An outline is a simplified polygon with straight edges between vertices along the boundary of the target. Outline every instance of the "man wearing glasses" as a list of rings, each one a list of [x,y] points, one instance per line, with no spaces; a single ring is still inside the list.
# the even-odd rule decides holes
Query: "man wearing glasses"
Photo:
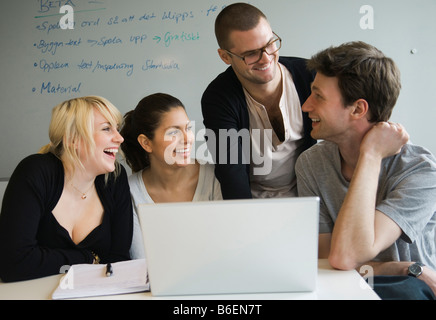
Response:
[[[311,121],[300,107],[310,95],[310,86],[315,76],[307,70],[305,59],[279,56],[282,40],[271,28],[265,16],[259,9],[244,3],[237,3],[228,6],[218,15],[215,24],[215,32],[219,47],[218,52],[221,59],[230,67],[209,84],[203,95],[201,103],[208,146],[216,164],[215,173],[220,182],[224,199],[283,197],[296,196],[296,180],[294,170],[294,165],[300,153],[316,142],[310,135]]]

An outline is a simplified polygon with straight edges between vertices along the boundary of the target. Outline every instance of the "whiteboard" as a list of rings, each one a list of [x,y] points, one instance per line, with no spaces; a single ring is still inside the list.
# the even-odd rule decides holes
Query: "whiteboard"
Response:
[[[60,102],[74,97],[88,95],[101,95],[113,102],[123,114],[134,108],[142,97],[157,92],[164,92],[176,96],[185,104],[189,116],[194,123],[197,148],[202,150],[202,118],[200,104],[201,96],[208,83],[227,67],[218,57],[214,29],[215,18],[222,8],[235,1],[185,0],[164,0],[156,1],[134,0],[27,0],[17,1],[3,0],[0,21],[1,35],[0,142],[0,179],[9,177],[19,161],[48,143],[48,129],[52,108]],[[397,62],[402,72],[403,88],[392,118],[406,125],[413,142],[425,146],[436,154],[436,143],[432,121],[436,115],[436,107],[432,95],[436,88],[435,40],[436,28],[436,1],[382,0],[365,2],[353,0],[271,0],[269,1],[250,1],[266,14],[274,31],[284,40],[280,55],[308,57],[322,49],[348,41],[363,40],[376,46]],[[68,13],[58,13],[63,4],[73,7],[74,29],[61,29],[59,22]],[[366,14],[360,11],[363,5],[370,5],[373,10],[373,28],[362,28],[362,20]]]

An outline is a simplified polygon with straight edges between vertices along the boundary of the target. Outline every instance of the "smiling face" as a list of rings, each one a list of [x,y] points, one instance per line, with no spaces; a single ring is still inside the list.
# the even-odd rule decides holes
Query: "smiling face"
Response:
[[[350,127],[350,115],[352,110],[349,108],[344,106],[343,100],[339,89],[337,77],[328,77],[318,72],[312,85],[312,93],[303,105],[301,109],[305,112],[308,112],[309,118],[312,119],[312,127],[311,136],[315,139],[322,139],[338,143],[338,139],[343,139],[346,137]]]
[[[124,141],[123,137],[119,134],[118,129],[111,124],[95,107],[93,110],[94,119],[93,130],[93,136],[95,147],[91,154],[85,154],[85,148],[79,147],[79,157],[87,171],[92,172],[96,175],[104,174],[115,170],[115,163],[116,155],[122,142]]]
[[[264,52],[261,59],[256,63],[248,66],[243,60],[230,54],[223,49],[219,49],[219,54],[222,60],[227,64],[231,64],[236,74],[243,85],[247,87],[246,83],[259,84],[267,84],[278,76],[277,75],[279,53],[278,51],[271,55]],[[239,56],[244,56],[251,53],[255,50],[259,49],[267,45],[272,40],[276,38],[268,22],[262,17],[256,27],[247,31],[240,31],[236,30],[231,32],[229,36],[230,43],[232,43],[232,47],[228,50]]]
[[[184,166],[189,164],[191,156],[192,146],[194,139],[191,123],[183,107],[176,107],[165,113],[162,116],[159,127],[155,130],[153,139],[149,139],[143,135],[139,135],[138,140],[143,147],[149,154],[151,166],[158,163],[168,165]]]

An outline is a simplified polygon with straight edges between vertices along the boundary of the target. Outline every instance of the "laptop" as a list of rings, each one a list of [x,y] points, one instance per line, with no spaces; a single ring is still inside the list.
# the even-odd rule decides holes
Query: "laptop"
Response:
[[[140,205],[137,210],[143,235],[151,292],[153,296],[218,294],[268,293],[291,292],[310,292],[316,289],[317,272],[319,201],[317,197],[300,198],[260,199],[173,203]]]

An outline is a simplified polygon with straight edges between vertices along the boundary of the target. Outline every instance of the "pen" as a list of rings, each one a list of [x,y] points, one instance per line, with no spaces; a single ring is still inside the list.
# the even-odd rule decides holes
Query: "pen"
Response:
[[[112,276],[113,272],[113,269],[111,263],[108,263],[106,267],[106,276],[108,277]]]

